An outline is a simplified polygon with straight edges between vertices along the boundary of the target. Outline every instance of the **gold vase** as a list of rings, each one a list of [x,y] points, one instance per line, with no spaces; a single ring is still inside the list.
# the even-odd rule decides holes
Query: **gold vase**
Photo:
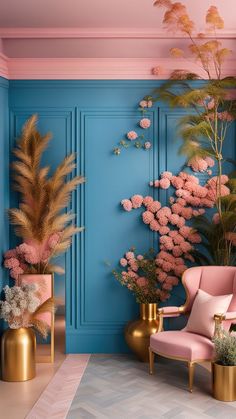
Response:
[[[2,337],[1,348],[1,357],[2,379],[4,381],[8,381],[12,382],[19,381],[24,381],[29,380],[35,377],[35,361],[36,339],[34,332],[31,328],[22,328],[16,329],[7,329],[4,333]]]
[[[225,366],[212,362],[212,383],[213,397],[218,400],[226,402],[229,401],[236,401],[236,366]]]
[[[158,331],[159,322],[157,319],[157,304],[153,303],[151,304],[140,304],[140,319],[133,321],[128,323],[125,329],[125,338],[126,342],[131,350],[133,351],[140,361],[144,362],[148,362],[149,354],[150,336]]]

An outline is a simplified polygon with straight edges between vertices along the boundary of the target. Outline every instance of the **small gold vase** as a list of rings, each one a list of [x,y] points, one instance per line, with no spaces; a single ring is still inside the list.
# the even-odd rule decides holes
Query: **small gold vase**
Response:
[[[236,401],[236,366],[225,366],[212,362],[212,383],[213,397],[218,400],[226,402],[229,401]]]
[[[148,362],[149,356],[150,336],[158,331],[159,322],[157,319],[157,304],[153,303],[151,304],[140,304],[140,319],[133,321],[128,323],[125,329],[125,338],[126,342],[131,350],[133,351],[140,361],[144,362]]]
[[[36,343],[36,339],[34,331],[30,328],[22,328],[16,329],[7,329],[4,333],[2,337],[1,348],[1,357],[2,379],[3,381],[16,382],[29,380],[35,377],[35,359]]]

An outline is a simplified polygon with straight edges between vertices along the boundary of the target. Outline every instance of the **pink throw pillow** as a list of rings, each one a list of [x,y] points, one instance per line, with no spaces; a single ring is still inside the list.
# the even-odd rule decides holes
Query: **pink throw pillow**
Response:
[[[213,296],[200,289],[199,289],[195,298],[189,318],[185,330],[194,333],[203,335],[209,338],[212,338],[214,334],[215,323],[214,320],[214,315],[220,313],[226,313],[230,304],[233,294],[217,296]]]

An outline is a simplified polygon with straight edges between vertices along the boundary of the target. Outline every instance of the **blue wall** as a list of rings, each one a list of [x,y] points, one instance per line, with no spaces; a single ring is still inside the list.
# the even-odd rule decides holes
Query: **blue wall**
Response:
[[[118,352],[127,351],[123,336],[123,329],[126,322],[137,315],[138,308],[132,296],[114,280],[105,262],[109,261],[112,267],[117,266],[117,261],[129,247],[134,245],[140,252],[145,251],[155,243],[155,235],[141,222],[139,209],[128,214],[121,210],[119,203],[124,197],[129,197],[135,193],[146,194],[154,193],[148,186],[149,181],[159,177],[160,172],[167,170],[178,172],[184,162],[184,158],[177,155],[179,141],[176,137],[176,125],[181,112],[177,110],[170,110],[160,104],[148,112],[153,122],[147,135],[155,139],[152,152],[138,151],[133,148],[117,157],[112,154],[113,147],[131,129],[136,129],[140,115],[137,109],[138,101],[158,84],[151,81],[11,81],[9,97],[10,115],[10,136],[12,145],[26,119],[33,113],[37,112],[39,116],[39,127],[42,132],[52,131],[54,137],[44,159],[54,168],[66,154],[74,151],[78,153],[78,172],[86,175],[87,181],[73,196],[72,209],[78,213],[77,224],[85,226],[85,232],[74,239],[72,248],[62,260],[66,270],[66,278],[56,277],[56,294],[64,294],[63,286],[66,282],[66,352]],[[180,285],[176,290],[170,304],[181,304],[184,299],[183,291]],[[164,205],[169,196],[169,191],[154,192]],[[231,156],[235,156],[235,145],[233,131],[229,148]],[[12,194],[11,205],[15,204],[15,198]]]
[[[6,210],[9,206],[9,120],[8,97],[8,90],[9,84],[7,80],[1,77],[0,78],[0,233],[0,256],[2,261],[2,256],[5,251],[9,249],[9,240],[8,219]],[[5,269],[4,270],[0,262],[0,290],[8,282],[8,278],[7,273]]]

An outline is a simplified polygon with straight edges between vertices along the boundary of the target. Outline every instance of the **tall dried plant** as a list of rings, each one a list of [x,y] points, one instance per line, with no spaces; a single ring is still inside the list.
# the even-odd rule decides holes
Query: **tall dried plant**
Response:
[[[38,253],[47,251],[48,240],[56,233],[59,237],[49,257],[39,262],[36,267],[32,267],[32,271],[43,272],[51,272],[55,271],[61,273],[61,268],[50,264],[48,260],[66,251],[70,246],[72,236],[82,230],[70,222],[76,217],[70,212],[65,212],[71,199],[71,193],[75,190],[77,186],[85,181],[84,177],[80,176],[71,176],[76,166],[75,161],[75,153],[66,157],[51,176],[49,176],[49,166],[41,167],[41,161],[43,153],[47,147],[51,137],[50,133],[42,136],[37,129],[37,115],[34,115],[24,124],[21,135],[13,152],[17,160],[13,162],[12,167],[14,186],[15,190],[19,192],[20,196],[19,208],[14,208],[9,210],[10,220],[14,226],[16,235],[20,236],[25,242],[37,249]],[[68,181],[67,177],[69,174],[71,178]]]
[[[173,33],[179,32],[190,41],[188,48],[191,57],[203,71],[199,75],[187,69],[177,69],[171,72],[169,79],[156,90],[152,96],[147,96],[144,100],[161,101],[167,102],[171,107],[179,107],[187,110],[186,115],[179,120],[179,128],[183,143],[179,152],[186,155],[188,159],[193,161],[209,156],[217,162],[217,198],[216,205],[220,220],[220,225],[217,231],[207,231],[213,238],[214,246],[213,253],[218,255],[217,264],[235,264],[235,255],[231,259],[232,249],[236,244],[236,215],[235,210],[236,194],[236,180],[233,173],[229,185],[233,193],[226,197],[222,196],[222,165],[227,159],[223,154],[228,131],[236,117],[236,103],[235,98],[236,78],[232,76],[223,77],[223,67],[227,58],[231,55],[232,51],[225,47],[217,37],[218,31],[224,28],[224,21],[220,15],[216,6],[210,6],[205,15],[206,32],[197,34],[194,21],[190,18],[185,5],[180,2],[173,2],[169,0],[154,0],[154,6],[165,9],[163,20],[164,27]],[[188,66],[189,56],[184,49],[177,46],[170,49],[171,57],[186,58],[186,67]],[[198,217],[198,230],[206,231],[206,219]],[[214,257],[212,263],[217,262]]]

